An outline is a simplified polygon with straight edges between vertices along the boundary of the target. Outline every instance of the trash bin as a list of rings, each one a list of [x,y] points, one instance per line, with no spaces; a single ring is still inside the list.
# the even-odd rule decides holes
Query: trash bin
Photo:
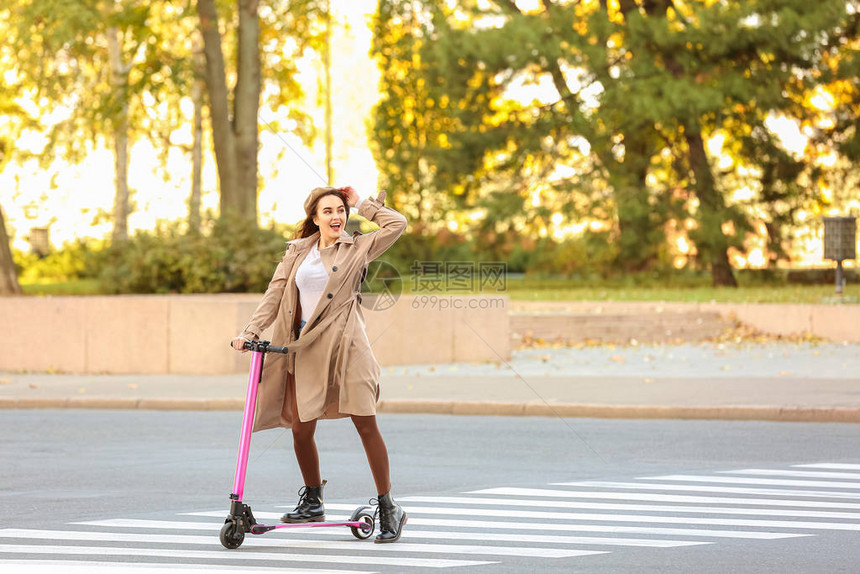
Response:
[[[856,218],[848,216],[824,217],[824,258],[837,261],[836,280],[836,294],[842,295],[844,283],[842,261],[848,259],[852,260],[856,258]]]

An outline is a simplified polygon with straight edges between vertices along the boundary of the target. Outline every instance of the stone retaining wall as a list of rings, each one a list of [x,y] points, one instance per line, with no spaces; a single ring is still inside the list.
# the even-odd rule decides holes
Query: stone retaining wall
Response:
[[[511,312],[512,337],[515,343],[538,339],[548,342],[582,343],[586,342],[607,343],[628,343],[634,340],[641,343],[665,343],[697,341],[716,336],[723,332],[730,323],[719,312],[687,311],[675,311],[659,312],[642,310],[638,312],[571,313],[567,312],[543,313]]]
[[[162,295],[70,297],[0,297],[0,322],[9,344],[0,346],[0,371],[135,374],[223,374],[246,372],[247,360],[228,348],[229,340],[241,330],[259,302],[260,295]],[[374,353],[382,365],[500,360],[510,358],[510,331],[506,297],[463,296],[434,298],[403,296],[390,309],[373,311],[371,299],[364,301],[364,314]],[[271,338],[268,330],[262,338]]]
[[[660,341],[661,331],[668,340],[685,328],[691,337],[701,337],[720,330],[720,324],[726,326],[739,322],[767,334],[789,336],[813,335],[834,342],[860,343],[860,305],[761,304],[630,302],[572,302],[512,301],[510,305],[512,329],[522,336],[530,327],[534,336],[543,331],[550,337],[559,331],[553,329],[554,321],[568,322],[563,332],[572,335],[572,340],[582,336],[607,342],[627,342],[632,337],[640,341]],[[554,315],[562,319],[549,319]]]
[[[364,310],[373,351],[382,365],[451,363],[465,361],[496,361],[510,359],[511,348],[527,334],[549,340],[560,338],[572,341],[591,339],[604,342],[671,342],[678,339],[693,340],[718,333],[735,320],[775,336],[813,334],[834,342],[860,343],[860,305],[818,305],[562,302],[511,302],[504,296],[403,296],[389,310]],[[0,371],[139,374],[223,374],[244,372],[248,363],[226,346],[245,323],[259,301],[259,295],[222,295],[199,295],[60,297],[0,297],[0,319],[4,334],[15,343],[0,346]]]

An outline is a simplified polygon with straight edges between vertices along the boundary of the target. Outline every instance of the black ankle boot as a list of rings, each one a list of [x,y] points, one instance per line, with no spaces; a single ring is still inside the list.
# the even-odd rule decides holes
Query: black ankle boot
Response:
[[[321,522],[325,520],[325,511],[322,499],[322,491],[327,481],[323,480],[321,485],[313,487],[305,486],[299,491],[300,499],[295,509],[285,514],[281,518],[281,522],[292,523]]]
[[[375,543],[389,543],[397,541],[401,535],[403,526],[407,523],[407,515],[399,505],[395,504],[389,492],[378,497],[378,506],[377,510],[379,518],[379,525],[380,533],[375,539]]]

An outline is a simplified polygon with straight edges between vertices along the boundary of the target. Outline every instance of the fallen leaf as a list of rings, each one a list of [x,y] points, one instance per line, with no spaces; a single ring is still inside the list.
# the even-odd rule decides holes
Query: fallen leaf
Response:
[[[792,376],[796,373],[789,371],[780,371],[779,374],[781,376]]]
[[[128,384],[128,388],[133,390],[138,388],[138,385],[136,384]]]
[[[79,388],[78,391],[79,394],[83,394],[86,393],[86,389],[84,388]]]
[[[614,355],[610,357],[610,360],[619,364],[624,364],[626,361],[625,357],[621,355]]]
[[[11,384],[12,382],[10,379],[6,378],[0,378],[0,385]]]
[[[38,388],[38,385],[31,383],[30,382],[29,387],[30,389],[34,389]]]
[[[646,383],[650,383],[654,382],[654,379],[652,378],[644,378],[643,382]]]

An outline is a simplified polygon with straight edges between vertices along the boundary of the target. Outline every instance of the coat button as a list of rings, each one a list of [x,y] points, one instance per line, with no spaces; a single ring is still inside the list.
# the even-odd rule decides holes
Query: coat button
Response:
[[[333,294],[332,293],[328,293],[327,296],[327,298],[331,299],[333,298]]]
[[[332,269],[332,270],[336,272],[338,269],[338,267],[337,266],[333,266]]]

